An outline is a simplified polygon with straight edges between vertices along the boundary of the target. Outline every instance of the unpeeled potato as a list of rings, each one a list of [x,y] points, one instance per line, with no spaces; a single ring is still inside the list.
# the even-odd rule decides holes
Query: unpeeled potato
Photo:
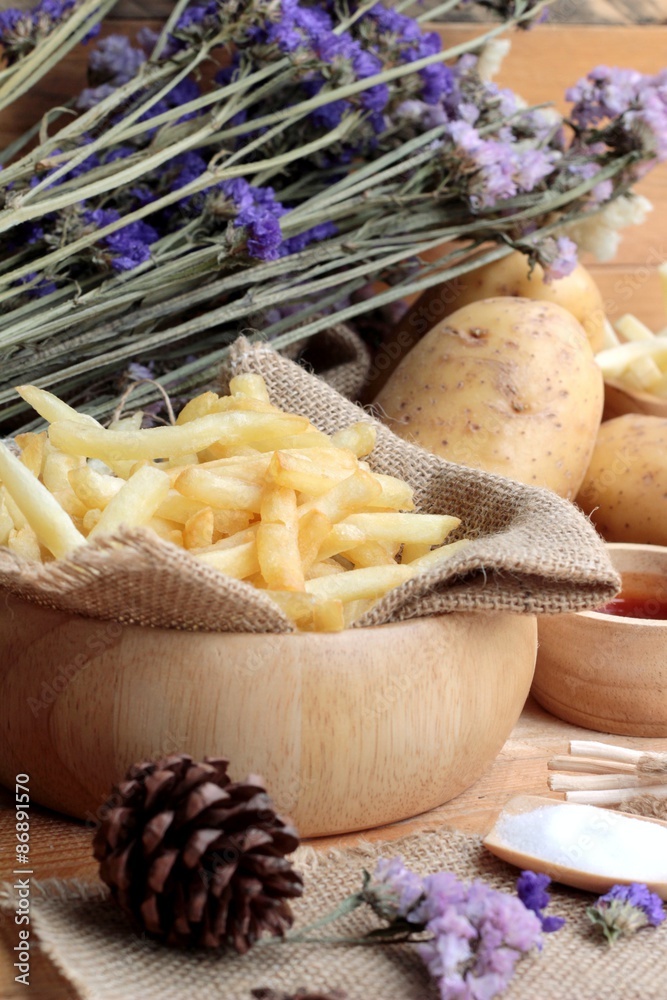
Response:
[[[667,419],[646,414],[630,413],[605,422],[601,425],[590,463],[576,501],[591,518],[599,531],[607,541],[667,545]]]
[[[497,296],[513,296],[551,302],[568,310],[583,326],[594,353],[602,348],[604,341],[604,305],[600,291],[589,272],[579,263],[568,276],[549,282],[545,282],[543,269],[538,263],[530,273],[528,258],[523,253],[517,251],[424,292],[401,324],[414,329],[415,323],[410,314],[432,317],[429,326],[469,303]]]
[[[576,495],[588,466],[602,414],[604,392],[602,376],[582,327],[570,313],[555,304],[519,298],[492,298],[463,307],[431,330],[402,361],[375,400],[379,414],[396,433],[452,461],[508,476],[529,484],[544,486],[569,499]]]

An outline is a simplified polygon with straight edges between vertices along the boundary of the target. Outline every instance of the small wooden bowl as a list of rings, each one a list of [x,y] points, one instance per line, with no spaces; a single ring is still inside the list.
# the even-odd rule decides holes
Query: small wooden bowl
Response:
[[[667,621],[616,617],[593,611],[540,617],[538,627],[539,641],[537,661],[532,693],[538,702],[552,714],[570,723],[605,733],[647,737],[667,737]],[[609,543],[607,547],[612,563],[620,573],[643,573],[663,575],[667,585],[667,547],[624,543]],[[667,594],[660,594],[663,602]]]
[[[494,613],[459,613],[334,634],[260,634],[196,633],[139,627],[72,616],[6,597],[0,616],[0,780],[13,787],[16,773],[28,773],[34,801],[94,823],[110,790],[134,761],[177,753],[227,756],[235,780],[251,772],[262,774],[279,810],[290,815],[304,837],[340,833],[399,821],[442,804],[472,784],[494,760],[520,714],[532,680],[536,650],[535,616]]]
[[[628,388],[621,383],[610,380],[605,380],[605,393],[603,417],[604,421],[630,413],[638,413],[652,415],[665,418],[667,414],[667,399],[647,393],[635,391]]]

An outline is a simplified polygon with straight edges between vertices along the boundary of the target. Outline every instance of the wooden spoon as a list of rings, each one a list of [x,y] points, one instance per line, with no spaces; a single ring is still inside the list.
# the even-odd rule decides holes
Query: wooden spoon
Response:
[[[503,820],[508,816],[532,812],[541,807],[561,806],[568,809],[578,804],[540,796],[520,795],[511,798],[496,819],[493,827],[483,840],[484,846],[495,855],[517,867],[547,874],[556,882],[595,893],[599,895],[607,891],[615,884],[628,884],[639,881],[620,870],[612,877],[591,872],[585,868],[585,861],[581,868],[564,866],[536,854],[530,854],[516,848],[500,833]],[[639,824],[654,823],[667,828],[667,822],[651,817],[644,817],[598,807],[588,806],[601,815],[595,822],[597,828],[602,829],[598,824],[609,823],[612,817],[623,816]],[[667,901],[667,879],[664,869],[655,881],[641,879],[650,889],[663,899]]]

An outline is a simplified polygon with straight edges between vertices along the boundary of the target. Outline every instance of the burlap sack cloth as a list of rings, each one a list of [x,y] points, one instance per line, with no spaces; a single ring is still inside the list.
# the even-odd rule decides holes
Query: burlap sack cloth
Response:
[[[264,376],[272,401],[286,411],[306,416],[322,431],[330,433],[361,419],[371,420],[377,428],[377,444],[368,461],[374,471],[401,477],[414,488],[417,510],[455,515],[463,521],[453,538],[465,536],[474,540],[449,560],[390,591],[354,625],[366,626],[452,611],[503,610],[538,614],[591,609],[612,598],[621,583],[610,563],[603,544],[586,518],[572,505],[546,490],[528,487],[494,475],[452,464],[396,437],[387,427],[347,400],[326,383],[263,344],[252,345],[241,337],[233,346],[227,373],[254,372]],[[125,530],[77,550],[70,558],[41,565],[24,561],[5,549],[0,549],[0,586],[25,599],[84,616],[150,626],[191,630],[250,632],[290,632],[294,627],[278,606],[261,590],[225,576],[146,530]]]
[[[100,885],[52,881],[33,886],[31,905],[31,934],[39,939],[42,948],[73,987],[73,997],[88,1000],[251,1000],[251,990],[267,986],[290,994],[303,987],[316,991],[344,990],[351,1000],[437,1000],[439,994],[411,945],[365,946],[272,943],[257,947],[241,958],[231,951],[208,953],[201,950],[177,951],[137,937]],[[664,1000],[667,996],[667,927],[644,931],[609,948],[593,931],[584,911],[594,896],[554,885],[549,913],[567,917],[563,930],[544,936],[544,946],[521,961],[503,1000]],[[372,869],[378,856],[402,854],[407,864],[421,874],[448,869],[467,882],[479,877],[495,888],[514,892],[518,871],[487,853],[478,838],[443,829],[410,836],[397,844],[375,845],[326,854],[307,847],[299,850],[294,861],[305,877],[305,896],[294,905],[297,928],[329,912],[344,897],[360,888],[363,868]],[[366,908],[324,929],[323,934],[357,935],[381,924]],[[11,895],[5,906],[13,910]]]

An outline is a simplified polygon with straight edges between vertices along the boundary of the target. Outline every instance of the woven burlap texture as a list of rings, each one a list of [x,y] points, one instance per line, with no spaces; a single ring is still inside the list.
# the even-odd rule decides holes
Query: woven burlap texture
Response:
[[[439,993],[410,945],[364,946],[268,943],[241,957],[227,950],[220,953],[172,950],[134,935],[123,916],[106,897],[104,886],[53,880],[34,885],[31,902],[31,930],[50,959],[75,987],[81,1000],[251,1000],[251,990],[265,985],[291,994],[301,987],[317,990],[344,990],[351,1000],[437,1000]],[[592,928],[584,912],[593,896],[554,885],[549,911],[567,918],[565,928],[544,938],[544,947],[523,960],[502,1000],[665,1000],[667,977],[667,929],[647,930],[608,947]],[[316,920],[361,886],[363,868],[372,869],[378,856],[401,854],[409,866],[421,874],[447,869],[468,882],[479,877],[494,888],[514,892],[518,871],[487,853],[479,838],[444,829],[411,835],[397,844],[372,845],[324,854],[307,847],[297,851],[296,864],[305,876],[305,895],[294,907],[297,927]],[[365,908],[323,930],[323,934],[358,935],[380,924]],[[12,910],[11,896],[4,905]]]
[[[260,343],[252,345],[241,337],[233,346],[227,372],[258,372],[265,378],[272,401],[285,410],[308,417],[320,430],[330,433],[360,419],[372,421],[377,428],[377,444],[368,462],[374,471],[401,477],[413,487],[418,511],[458,515],[463,522],[457,533],[473,540],[449,560],[388,592],[357,624],[365,626],[454,611],[493,610],[534,613],[551,613],[593,609],[617,593],[620,581],[610,563],[603,544],[586,518],[571,504],[547,490],[532,488],[494,475],[452,464],[399,438],[378,421],[309,372]],[[43,564],[28,563],[5,549],[0,549],[0,585],[18,596],[63,611],[89,617],[157,627],[213,631],[256,632],[289,632],[293,627],[281,610],[263,592],[201,564],[186,552],[141,529],[124,530],[77,550],[70,558]]]

